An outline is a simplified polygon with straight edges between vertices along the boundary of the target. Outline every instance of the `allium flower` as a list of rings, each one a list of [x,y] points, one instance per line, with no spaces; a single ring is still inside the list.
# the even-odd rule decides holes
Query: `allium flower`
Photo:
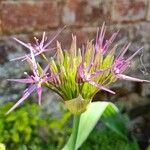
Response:
[[[114,74],[116,78],[121,79],[132,81],[141,82],[150,82],[150,81],[138,79],[138,78],[131,77],[123,74],[122,73],[129,68],[131,61],[143,48],[138,49],[136,52],[127,59],[125,60],[124,56],[130,45],[130,43],[126,45],[125,44],[121,51],[119,55],[118,55],[114,61],[114,65],[112,69],[112,73]]]
[[[30,85],[26,90],[25,88],[24,93],[21,99],[6,113],[10,113],[12,111],[26,99],[29,97],[32,92],[36,90],[38,95],[38,100],[39,104],[41,104],[42,88],[42,84],[43,84],[49,80],[47,70],[48,72],[49,66],[48,64],[47,67],[43,70],[41,74],[40,73],[38,69],[38,64],[36,63],[32,50],[31,52],[31,58],[27,56],[27,60],[33,73],[33,75],[30,75],[26,74],[27,76],[27,78],[23,79],[10,79],[8,80],[22,83],[30,84]]]
[[[14,37],[13,39],[25,47],[31,51],[33,51],[34,55],[37,56],[45,52],[54,50],[54,48],[48,48],[50,45],[57,37],[64,29],[65,27],[61,29],[56,32],[53,38],[49,41],[47,41],[46,33],[44,31],[43,33],[41,41],[39,41],[39,39],[35,37],[34,36],[35,42],[35,43],[36,44],[32,45],[29,43],[27,43],[27,44]],[[18,57],[10,60],[13,61],[18,60],[22,60],[22,61],[26,60],[26,56],[27,56],[31,57],[30,53],[24,56]]]
[[[123,72],[129,68],[129,65],[132,59],[142,48],[138,50],[131,56],[127,59],[124,59],[124,55],[128,49],[130,44],[124,46],[119,54],[116,58],[115,55],[116,46],[112,45],[118,33],[119,32],[113,33],[109,40],[104,40],[106,29],[104,23],[100,32],[98,30],[96,38],[96,42],[94,45],[93,41],[88,41],[85,46],[81,47],[83,49],[77,48],[76,40],[76,36],[72,36],[72,41],[70,49],[66,50],[62,49],[61,44],[57,41],[56,51],[56,55],[49,60],[43,53],[49,50],[47,48],[51,42],[45,43],[45,34],[44,32],[41,42],[36,41],[36,44],[33,46],[26,44],[16,39],[19,43],[31,50],[31,54],[21,58],[28,61],[33,72],[33,75],[25,79],[10,79],[13,81],[25,83],[29,83],[30,85],[25,91],[23,96],[9,111],[9,112],[13,110],[30,95],[33,91],[37,91],[39,98],[39,104],[41,103],[42,85],[47,87],[59,94],[62,98],[66,106],[71,112],[75,114],[79,114],[85,111],[88,105],[91,101],[94,95],[99,91],[106,91],[110,93],[115,94],[115,93],[107,87],[118,79],[123,79],[132,81],[143,82],[150,82],[148,81],[135,78],[124,75]],[[40,65],[36,63],[34,56],[40,55],[39,54],[44,56],[43,58],[48,64],[46,68],[42,70]]]

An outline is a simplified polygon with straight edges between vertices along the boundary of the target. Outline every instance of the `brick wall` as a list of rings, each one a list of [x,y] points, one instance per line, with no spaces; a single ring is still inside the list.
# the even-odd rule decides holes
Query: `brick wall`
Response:
[[[15,61],[15,63],[9,62],[9,59],[21,54],[25,51],[23,47],[14,42],[11,37],[15,36],[26,41],[32,41],[32,36],[41,36],[43,31],[47,31],[48,35],[52,36],[55,31],[60,27],[67,25],[67,27],[59,37],[60,42],[61,40],[64,47],[68,47],[70,43],[71,37],[71,33],[77,34],[78,38],[78,44],[79,46],[89,38],[94,38],[95,33],[98,26],[101,26],[104,21],[108,27],[108,34],[113,30],[120,29],[119,42],[122,43],[128,41],[132,41],[131,52],[134,51],[141,46],[144,46],[144,53],[140,56],[143,62],[147,68],[147,73],[142,73],[141,69],[143,69],[142,63],[139,59],[135,59],[135,60],[131,67],[133,72],[135,72],[136,76],[139,77],[150,79],[150,75],[145,75],[149,73],[150,65],[150,0],[0,0],[0,96],[1,102],[12,99],[16,99],[19,95],[15,93],[20,93],[20,89],[24,89],[24,85],[8,83],[5,79],[8,78],[15,78],[20,77],[22,73],[26,68],[23,64],[19,65]],[[150,94],[150,88],[148,84],[142,84],[142,94],[145,96]],[[123,82],[127,87],[133,88],[134,84]]]

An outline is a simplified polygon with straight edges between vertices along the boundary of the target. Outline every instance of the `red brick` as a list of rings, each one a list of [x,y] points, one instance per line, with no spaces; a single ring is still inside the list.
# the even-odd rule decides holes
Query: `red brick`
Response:
[[[110,15],[111,17],[110,12],[111,14],[110,10],[111,0],[104,1],[94,0],[95,1],[87,0],[88,1],[82,0],[66,0],[66,2],[62,9],[62,23],[64,24],[68,24],[74,26],[94,26],[92,25],[96,26],[100,23],[104,22],[110,22],[111,18],[110,19]]]
[[[2,29],[1,18],[0,21],[0,35],[2,33]]]
[[[150,22],[150,0],[148,6],[148,7],[147,20],[149,20]]]
[[[51,28],[49,27],[54,27],[58,26],[59,22],[58,15],[57,4],[54,0],[54,2],[50,1],[38,1],[34,2],[28,1],[18,1],[14,2],[10,1],[4,1],[6,2],[1,2],[0,7],[0,15],[2,23],[2,30],[3,32],[12,33],[27,31],[28,32],[33,30],[46,29]]]
[[[147,0],[114,0],[112,11],[113,12],[112,15],[112,19],[115,21],[119,21],[117,22],[124,21],[135,21],[144,19],[146,17],[147,5]]]
[[[130,36],[132,41],[139,43],[140,41],[140,43],[145,42],[147,42],[149,45],[150,41],[150,33],[149,35],[150,27],[150,23],[148,22],[143,23],[137,24],[131,27],[130,28],[131,32]]]

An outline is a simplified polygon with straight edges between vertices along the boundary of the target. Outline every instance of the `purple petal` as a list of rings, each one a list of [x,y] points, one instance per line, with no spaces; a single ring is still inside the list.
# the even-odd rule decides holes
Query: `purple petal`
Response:
[[[47,48],[57,37],[64,29],[65,28],[67,27],[65,25],[64,27],[56,32],[54,37],[43,47],[43,49]]]
[[[57,49],[55,48],[43,49],[43,48],[38,52],[34,53],[34,56],[37,56],[43,53],[44,52],[46,52],[51,51]]]
[[[93,48],[92,52],[89,63],[87,68],[87,72],[88,74],[92,66],[94,59],[95,53],[95,49]]]
[[[100,43],[98,43],[100,47],[101,49],[102,47],[102,45],[103,43],[106,30],[105,23],[103,23],[99,37],[98,42]]]
[[[39,105],[41,105],[41,101],[42,93],[42,87],[38,87],[37,89],[38,97],[38,101]]]
[[[22,59],[23,61],[26,57],[26,54],[25,56],[21,56],[16,58],[11,59],[10,61],[14,61],[21,60]],[[28,55],[29,55],[29,54],[28,53]]]
[[[9,114],[11,112],[17,107],[26,99],[30,96],[30,94],[37,88],[35,87],[37,86],[33,85],[31,86],[27,89],[26,90],[26,91],[23,95],[21,99],[17,101],[18,102],[14,105],[12,106],[14,107],[12,107],[8,110],[6,114]]]
[[[117,61],[116,59],[114,63],[113,67],[114,65],[113,70],[115,74],[120,74],[126,70],[129,66],[130,62],[128,62],[123,59],[122,60],[120,59],[121,60],[117,59]]]
[[[16,82],[23,83],[33,83],[35,82],[31,79],[8,79],[6,80]]]
[[[25,60],[30,58],[31,57],[31,52],[34,54],[33,52],[35,51],[33,47],[30,45],[28,45],[29,51],[30,49],[30,54],[26,54],[25,56],[21,56],[10,60],[10,61],[14,61],[18,60],[25,61]],[[30,59],[30,60],[31,60],[32,59]]]
[[[82,59],[80,64],[79,65],[77,69],[77,78],[83,78],[84,76],[84,68],[85,54],[85,50],[83,45],[81,51],[81,58],[82,56],[81,60]]]
[[[34,57],[39,55],[43,53],[44,52],[51,51],[55,49],[56,48],[50,48],[48,49],[44,49],[39,52],[34,53]],[[17,60],[22,59],[22,61],[24,61],[31,57],[31,54],[29,54],[25,56],[22,56],[22,58],[17,58],[19,59]],[[16,59],[11,59],[14,60]],[[27,56],[28,56],[28,57],[27,58]],[[30,58],[30,60],[31,60],[31,59]]]
[[[141,47],[141,48],[137,50],[134,54],[129,57],[126,61],[130,61],[132,59],[142,50],[143,50],[143,47]]]
[[[91,75],[90,79],[95,78],[97,76],[98,76],[103,73],[111,69],[113,66],[110,67],[105,69],[99,70],[92,74]]]
[[[85,48],[83,44],[82,46],[81,52],[82,62],[80,63],[84,64],[85,60]]]
[[[25,47],[29,49],[30,49],[30,48],[29,44],[27,44],[18,39],[14,37],[13,38],[13,39]]]
[[[45,39],[45,32],[43,32],[43,34],[42,39],[40,43],[40,47],[44,47],[43,46]]]
[[[119,32],[119,29],[117,32],[113,33],[109,40],[109,43],[112,43],[115,39]]]
[[[33,67],[32,70],[33,68],[33,72],[36,77],[39,76],[38,68],[35,58],[34,54],[32,50],[30,50],[31,54],[32,61],[30,58],[29,61],[30,59]]]
[[[78,67],[77,73],[78,71],[79,79],[80,77],[83,78],[84,76],[84,65],[81,63]]]
[[[43,52],[51,51],[56,49],[56,47],[53,48],[43,49]]]
[[[113,34],[107,42],[105,42],[105,45],[103,47],[103,54],[105,54],[106,53],[108,49],[114,41],[119,32],[119,29],[117,32],[113,33]]]
[[[121,74],[119,74],[116,76],[120,79],[128,80],[128,81],[141,82],[150,82],[149,80],[144,80],[132,77]]]
[[[125,44],[118,55],[116,59],[122,59],[124,55],[127,51],[129,47],[131,44],[132,43],[127,43],[129,44]]]
[[[97,29],[96,38],[96,43],[98,43],[99,33],[99,28]]]
[[[115,92],[97,83],[90,80],[87,82],[90,83],[92,85],[97,87],[101,90],[103,90],[108,92],[112,94],[115,94]]]
[[[43,71],[42,76],[44,76],[50,68],[50,65],[48,64]]]

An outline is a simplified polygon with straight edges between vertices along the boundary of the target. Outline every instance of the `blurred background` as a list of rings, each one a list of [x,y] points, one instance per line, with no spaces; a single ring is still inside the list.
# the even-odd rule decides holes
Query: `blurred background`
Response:
[[[94,40],[97,28],[102,26],[103,22],[106,22],[107,30],[106,36],[110,36],[113,31],[120,30],[117,40],[119,45],[124,44],[122,43],[133,42],[126,55],[128,56],[135,52],[140,47],[144,46],[144,51],[137,56],[132,63],[129,72],[126,74],[145,79],[150,79],[150,0],[0,0],[0,105],[2,105],[0,111],[1,115],[0,120],[0,141],[7,144],[14,143],[10,149],[39,149],[36,147],[26,145],[36,145],[46,143],[56,135],[56,139],[50,144],[53,145],[50,149],[60,149],[60,145],[64,142],[62,137],[66,134],[71,132],[68,130],[61,131],[64,126],[64,122],[71,116],[63,109],[62,109],[58,103],[58,96],[51,92],[44,91],[43,99],[44,99],[42,108],[38,108],[35,103],[30,109],[27,102],[24,108],[20,108],[15,112],[13,112],[10,118],[6,120],[7,117],[4,117],[3,112],[13,104],[11,104],[5,102],[15,101],[19,98],[26,85],[10,83],[5,79],[12,78],[18,78],[22,77],[24,71],[28,69],[23,63],[17,62],[12,62],[8,61],[29,51],[14,41],[11,37],[16,37],[26,42],[34,42],[33,37],[35,36],[40,38],[44,30],[48,37],[52,38],[57,30],[67,25],[64,31],[56,38],[62,43],[62,47],[66,49],[70,46],[71,38],[71,33],[77,35],[77,42],[79,47],[89,39]],[[119,81],[111,87],[117,93],[114,97],[106,93],[99,93],[96,95],[94,100],[109,100],[116,103],[122,112],[127,114],[130,120],[129,123],[129,130],[134,133],[142,150],[146,149],[146,148],[150,142],[150,84]],[[31,111],[33,106],[41,110],[42,114],[46,114],[45,123],[44,125],[38,121],[33,124],[27,121],[28,122],[23,129],[18,129],[19,125],[14,125],[18,118],[25,118],[18,112]],[[107,136],[110,137],[111,131],[110,133],[106,133],[99,143],[105,143],[104,150],[109,150],[109,147],[106,149],[107,141]],[[52,123],[47,117],[50,116],[62,119],[62,127],[57,127],[57,119],[52,119]],[[53,134],[47,135],[48,139],[41,135],[42,130],[43,133],[54,132]],[[38,116],[33,114],[30,116],[26,114],[29,120]],[[39,136],[38,140],[31,144],[31,139]],[[96,144],[99,146],[92,148],[96,150],[102,149],[103,146]],[[29,138],[20,140],[20,137],[24,137],[28,132]],[[39,114],[39,120],[43,119],[43,115]],[[93,133],[92,133],[96,140],[98,135]],[[91,145],[95,144],[91,137]],[[112,149],[125,150],[122,148],[114,148]],[[33,102],[37,98],[33,95]],[[113,144],[117,146],[122,144],[113,143]],[[10,121],[11,125],[6,126]],[[32,104],[30,100],[28,104]],[[39,130],[39,126],[43,128]],[[29,131],[25,131],[28,127]],[[56,140],[59,136],[60,140]],[[110,139],[110,143],[112,143],[112,139]],[[87,146],[87,150],[91,146]],[[51,130],[55,128],[56,131]],[[48,125],[48,128],[44,128]],[[118,137],[112,137],[118,139]],[[105,142],[102,142],[104,138]],[[44,150],[42,148],[38,150]],[[18,117],[13,117],[18,115]],[[35,129],[39,131],[34,131]]]

